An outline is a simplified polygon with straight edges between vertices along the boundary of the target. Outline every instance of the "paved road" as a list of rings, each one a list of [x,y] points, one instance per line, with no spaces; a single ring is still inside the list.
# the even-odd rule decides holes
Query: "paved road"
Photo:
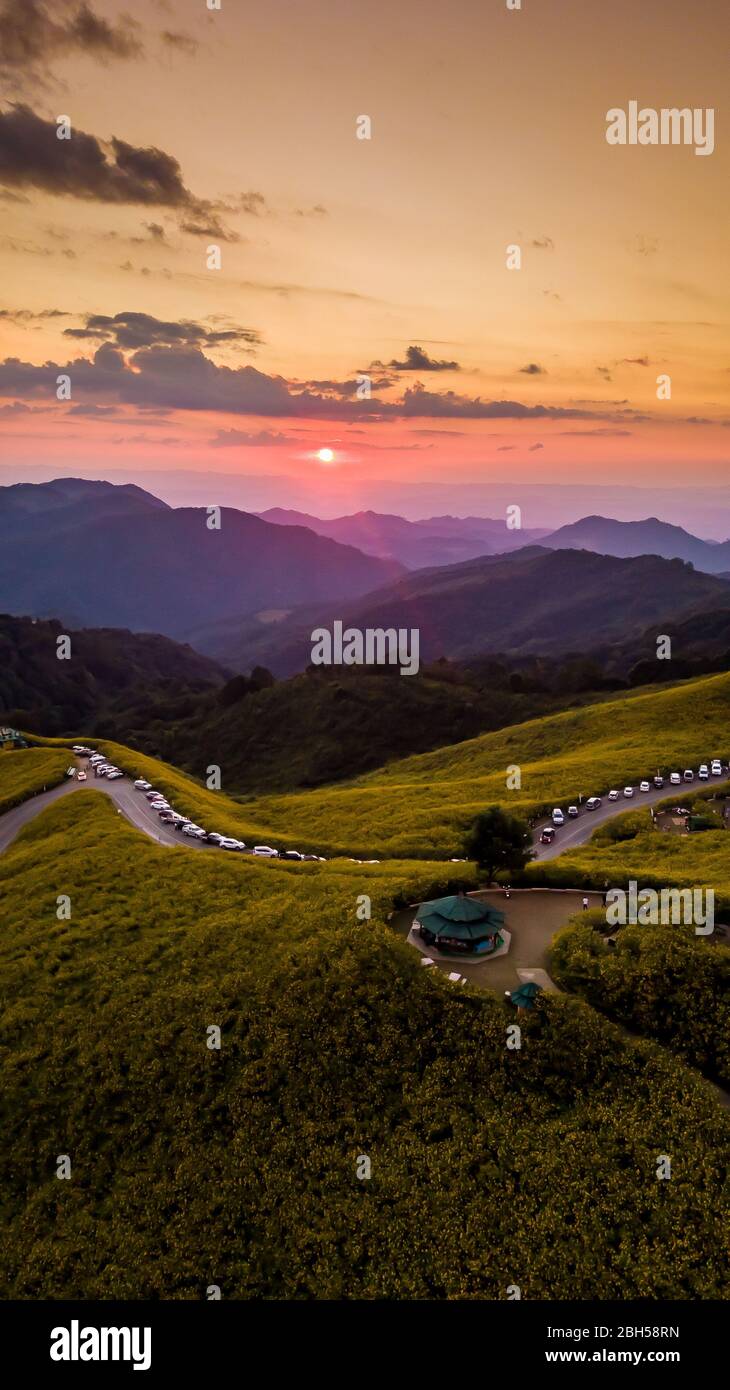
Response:
[[[40,793],[0,817],[0,854],[12,842],[25,824],[58,799],[87,787],[109,796],[128,821],[160,844],[214,852],[218,848],[213,844],[199,841],[175,831],[159,820],[157,813],[151,808],[143,792],[136,790],[127,777],[109,782],[105,777],[96,778],[91,772],[86,782],[79,782],[74,778],[69,778],[61,785],[47,792]],[[86,760],[78,759],[78,763],[85,766]]]
[[[203,842],[176,832],[160,820],[142,792],[136,790],[128,777],[109,782],[103,777],[97,779],[89,769],[87,759],[77,758],[76,763],[88,770],[88,781],[80,784],[74,777],[48,792],[37,795],[0,817],[0,854],[9,845],[25,824],[60,797],[74,792],[86,786],[109,796],[129,822],[162,845],[189,848],[207,852],[220,852],[214,844]],[[683,798],[693,791],[722,783],[725,778],[712,778],[707,782],[700,782],[696,776],[694,782],[671,787],[666,779],[663,789],[652,788],[648,793],[640,793],[637,787],[633,798],[620,797],[617,802],[610,802],[604,797],[597,811],[587,812],[584,803],[577,818],[566,819],[565,824],[557,829],[555,839],[551,845],[540,844],[539,837],[544,826],[551,824],[549,819],[542,820],[535,828],[533,836],[534,857],[536,861],[554,859],[566,850],[585,844],[597,827],[623,813],[670,799],[681,805]]]
[[[623,787],[618,788],[622,794],[617,802],[610,802],[604,796],[601,807],[594,811],[586,811],[583,803],[578,817],[569,819],[567,815],[567,806],[561,807],[566,815],[565,825],[556,828],[555,840],[549,845],[539,843],[540,830],[552,823],[549,818],[543,819],[535,829],[533,840],[536,860],[554,859],[567,849],[576,847],[588,841],[596,828],[620,814],[671,799],[678,805],[682,805],[685,797],[708,786],[721,784],[726,780],[723,776],[701,781],[695,776],[695,781],[672,787],[666,778],[663,789],[652,788],[649,792],[641,793],[636,785],[633,798],[623,798]]]

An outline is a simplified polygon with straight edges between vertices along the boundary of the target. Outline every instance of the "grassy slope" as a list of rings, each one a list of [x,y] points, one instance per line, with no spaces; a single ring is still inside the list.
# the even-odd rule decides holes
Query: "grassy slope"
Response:
[[[579,795],[598,794],[618,782],[634,781],[661,765],[666,771],[717,755],[726,755],[730,738],[730,674],[724,674],[543,718],[402,761],[341,786],[279,797],[259,797],[246,805],[275,834],[284,827],[295,838],[305,833],[320,843],[365,848],[377,853],[451,856],[459,853],[464,829],[478,811],[494,800],[526,816]],[[521,790],[506,791],[507,767],[517,764],[521,769]]]
[[[550,972],[561,987],[577,993],[597,1009],[644,1036],[650,1036],[727,1088],[730,1082],[730,949],[695,937],[691,928],[668,925],[627,925],[618,929],[616,943],[609,945],[604,938],[611,930],[601,909],[577,914],[554,938],[550,955]]]
[[[247,842],[266,841],[279,846],[362,855],[447,858],[461,852],[464,830],[477,812],[493,801],[526,816],[578,795],[598,794],[617,782],[634,781],[661,765],[665,771],[717,755],[726,756],[730,707],[730,674],[723,674],[542,718],[398,762],[344,784],[294,794],[236,799],[204,788],[169,765],[106,740],[98,741],[98,747],[133,776],[142,775],[169,794],[178,808],[192,815],[208,828],[239,835]],[[521,767],[521,790],[506,791],[507,767]]]
[[[727,1291],[720,1247],[723,1163],[729,1124],[705,1084],[650,1043],[630,1043],[579,1001],[545,996],[537,1013],[523,1018],[523,1050],[506,1051],[504,1005],[419,970],[417,956],[376,919],[394,897],[423,892],[424,865],[312,865],[304,874],[276,865],[161,850],[119,820],[106,800],[90,789],[52,807],[22,833],[0,864],[1,1087],[4,1098],[2,1193],[4,1291],[20,1297],[204,1297],[207,1283],[220,1282],[225,1297],[495,1297],[516,1281],[527,1298],[721,1297]],[[354,906],[363,886],[373,894],[374,921],[358,925]],[[672,1182],[656,1181],[656,1154],[672,1154]],[[54,1176],[57,1154],[70,1154],[74,1177],[63,1183]],[[71,896],[72,920],[56,920],[56,897]],[[222,1027],[222,1051],[206,1049],[206,1028]],[[359,1154],[372,1159],[370,1182],[354,1177]]]
[[[73,760],[72,755],[62,748],[34,748],[0,751],[0,815],[39,791],[56,785],[63,780],[67,768]]]

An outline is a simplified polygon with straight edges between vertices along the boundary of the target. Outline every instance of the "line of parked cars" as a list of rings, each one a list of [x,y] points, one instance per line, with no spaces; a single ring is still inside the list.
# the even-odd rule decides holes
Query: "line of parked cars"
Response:
[[[148,781],[140,778],[133,783],[136,790],[143,792],[162,823],[196,841],[209,843],[225,850],[250,854],[263,858],[282,858],[289,861],[300,862],[310,861],[325,862],[324,857],[295,850],[280,851],[268,845],[258,845],[249,850],[243,841],[217,832],[208,832],[184,815],[174,810],[162,793],[155,790]],[[78,756],[87,758],[96,776],[106,776],[109,781],[124,777],[124,773],[92,748],[75,744],[72,751]],[[80,781],[87,781],[87,771],[72,766],[67,769],[68,777],[75,776]]]
[[[243,852],[264,858],[282,858],[286,860],[299,862],[323,860],[321,855],[305,854],[296,850],[289,850],[282,852],[268,845],[257,845],[248,850],[243,841],[214,831],[210,832],[175,810],[163,794],[155,789],[144,779],[140,778],[134,781],[134,788],[143,793],[162,823],[193,840],[208,843],[226,851]]]
[[[670,773],[668,779],[670,785],[675,786],[693,782],[696,774],[700,780],[705,781],[713,777],[730,776],[730,766],[724,765],[721,759],[717,758],[700,765],[697,774],[690,767],[681,772],[675,771]],[[565,824],[566,815],[561,808],[555,807],[551,814],[552,824],[543,828],[540,835],[540,843],[549,844],[553,842],[558,828]],[[639,793],[647,793],[654,789],[663,789],[666,778],[658,773],[651,781],[645,779],[639,782]],[[607,793],[608,802],[617,802],[620,798],[633,799],[636,789],[629,784],[622,792],[614,788]],[[592,812],[602,805],[602,797],[592,796],[585,801],[585,810]],[[576,818],[579,814],[579,807],[574,804],[567,807],[567,818]]]

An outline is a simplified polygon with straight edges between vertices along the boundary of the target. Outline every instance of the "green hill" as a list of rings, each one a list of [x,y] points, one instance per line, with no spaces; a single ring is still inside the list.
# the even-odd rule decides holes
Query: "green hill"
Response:
[[[218,1283],[225,1298],[505,1299],[510,1283],[531,1299],[716,1299],[729,1293],[721,1244],[728,1123],[708,1085],[652,1043],[630,1041],[582,1002],[548,995],[524,1018],[521,1050],[507,1051],[504,1031],[515,1015],[501,1001],[420,969],[416,956],[382,921],[394,895],[412,898],[431,886],[425,865],[315,865],[306,869],[161,849],[122,822],[106,799],[89,788],[59,802],[26,828],[3,856],[0,880],[0,1067],[4,1128],[0,1173],[3,1197],[2,1285],[9,1298],[203,1299],[209,1283]],[[365,882],[373,897],[373,920],[359,924],[354,911]],[[656,1181],[657,1156],[672,1155],[672,1182]],[[55,1176],[59,1153],[71,1159],[70,1181]],[[70,897],[71,919],[57,920],[56,899]],[[221,1028],[221,1050],[208,1048],[211,1026]],[[357,1177],[363,1158],[370,1161],[370,1177]]]
[[[54,786],[61,782],[72,759],[68,751],[62,748],[29,748],[20,750],[8,749],[0,750],[0,814],[23,802],[35,793]]]
[[[319,844],[383,854],[447,857],[460,853],[464,829],[482,807],[495,801],[525,816],[577,797],[597,794],[660,769],[667,771],[715,756],[726,756],[730,742],[730,674],[726,673],[638,695],[628,696],[545,717],[401,761],[340,786],[284,796],[251,798],[245,803],[247,815],[266,825],[271,834],[305,835]],[[521,768],[521,788],[507,791],[507,768]]]

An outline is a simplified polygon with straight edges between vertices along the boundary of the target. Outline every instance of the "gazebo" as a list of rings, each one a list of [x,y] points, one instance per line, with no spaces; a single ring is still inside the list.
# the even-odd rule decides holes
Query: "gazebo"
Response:
[[[500,933],[504,920],[504,914],[485,903],[476,901],[460,893],[437,900],[421,904],[417,911],[413,925],[427,945],[446,953],[490,954],[504,944]]]

